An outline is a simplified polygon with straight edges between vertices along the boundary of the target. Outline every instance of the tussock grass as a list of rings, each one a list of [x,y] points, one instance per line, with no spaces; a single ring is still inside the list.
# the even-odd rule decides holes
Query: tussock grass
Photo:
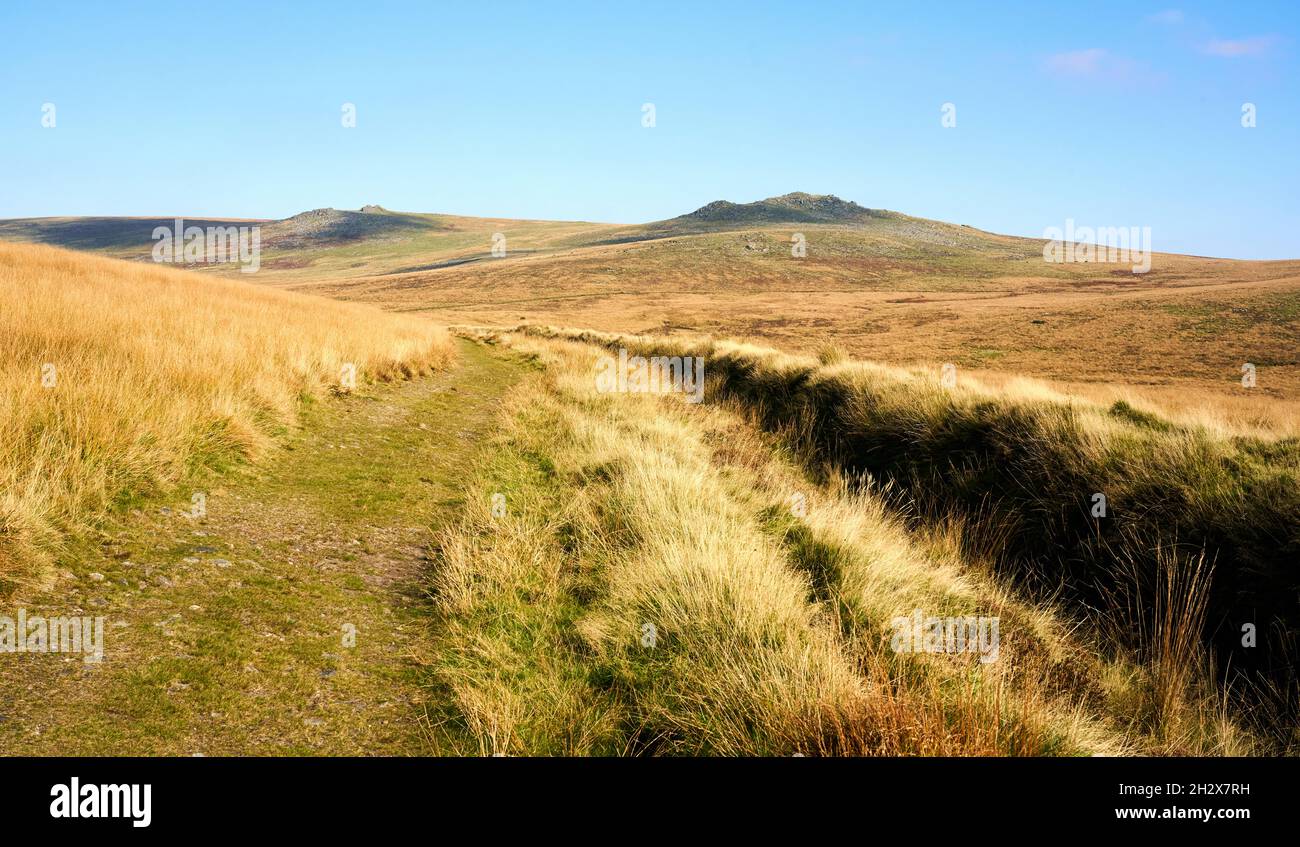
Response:
[[[969,553],[960,521],[915,529],[904,524],[881,491],[833,471],[818,479],[807,475],[801,457],[755,426],[752,410],[734,402],[693,407],[675,396],[598,394],[594,377],[600,347],[532,334],[488,337],[534,356],[545,368],[517,390],[504,412],[502,431],[471,483],[467,515],[443,535],[428,572],[441,643],[426,661],[438,708],[430,717],[442,739],[461,752],[520,754],[923,755],[1106,755],[1250,751],[1254,741],[1229,719],[1185,720],[1177,737],[1134,715],[1134,704],[1151,702],[1157,676],[1148,666],[1107,652],[1057,607],[1027,600]],[[893,620],[920,608],[928,616],[997,616],[1001,622],[1000,656],[989,664],[967,654],[894,652]],[[1191,714],[1199,705],[1171,693],[1170,713]],[[505,514],[492,514],[492,494],[505,495]]]
[[[848,721],[847,711],[863,697],[861,681],[805,599],[804,584],[784,564],[777,545],[763,541],[752,516],[731,500],[712,497],[712,470],[685,428],[668,419],[594,395],[589,362],[582,375],[558,365],[516,401],[467,519],[442,543],[431,578],[446,633],[434,668],[438,684],[450,692],[457,709],[449,724],[466,732],[466,748],[505,753],[623,753],[638,752],[789,753]],[[490,495],[506,495],[507,515],[492,517]]]
[[[767,430],[781,433],[815,467],[882,487],[893,507],[906,509],[919,527],[961,522],[964,553],[991,558],[990,567],[1032,598],[1060,597],[1095,629],[1108,630],[1119,646],[1154,659],[1156,672],[1173,664],[1211,666],[1239,696],[1234,708],[1246,708],[1283,749],[1294,748],[1297,642],[1300,618],[1300,442],[1293,437],[1270,438],[1192,424],[1127,404],[1104,405],[1008,381],[995,392],[976,382],[946,388],[934,373],[855,362],[828,363],[737,343],[561,332],[561,336],[645,355],[703,355],[708,397],[740,404]],[[1147,700],[1156,704],[1150,726],[1170,724],[1169,704],[1187,696],[1188,679],[1165,676]],[[1122,579],[1123,591],[1155,598],[1177,585],[1179,595],[1120,609],[1112,602]],[[1106,517],[1091,514],[1097,492],[1106,496]],[[1243,645],[1243,624],[1254,624],[1258,644]],[[556,335],[554,330],[529,328],[534,336]],[[1152,654],[1151,638],[1169,647]]]
[[[0,595],[40,584],[65,540],[82,532],[109,508],[174,485],[199,469],[253,457],[279,429],[294,424],[299,404],[338,386],[343,363],[355,363],[359,382],[405,377],[449,362],[453,349],[447,333],[416,319],[393,317],[371,309],[260,288],[249,283],[84,255],[42,246],[0,243]],[[42,385],[43,367],[53,365],[54,387]]]

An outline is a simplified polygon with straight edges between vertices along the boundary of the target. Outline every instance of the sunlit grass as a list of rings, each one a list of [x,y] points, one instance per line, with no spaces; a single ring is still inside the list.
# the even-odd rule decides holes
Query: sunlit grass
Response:
[[[294,425],[299,404],[340,384],[343,364],[355,364],[359,384],[409,375],[446,364],[453,353],[446,333],[423,321],[387,315],[372,309],[264,289],[250,283],[77,254],[43,246],[0,243],[0,591],[39,583],[64,539],[82,531],[107,509],[179,481],[193,471],[255,456],[279,428]]]

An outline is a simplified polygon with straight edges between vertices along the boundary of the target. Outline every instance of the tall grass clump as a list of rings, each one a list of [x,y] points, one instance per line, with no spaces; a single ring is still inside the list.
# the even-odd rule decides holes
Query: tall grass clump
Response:
[[[395,317],[374,310],[146,264],[135,264],[34,245],[0,243],[0,595],[40,584],[63,546],[115,505],[164,490],[199,469],[254,456],[280,428],[294,424],[300,403],[339,384],[343,364],[355,364],[358,380],[386,380],[426,371],[449,362],[453,349],[446,332],[414,319]]]
[[[1269,709],[1295,714],[1300,605],[1300,438],[1268,438],[1182,423],[1127,404],[1101,405],[1047,391],[986,389],[972,379],[945,387],[939,373],[854,362],[829,363],[735,343],[566,332],[561,335],[610,347],[626,347],[634,355],[703,355],[707,395],[742,403],[766,429],[784,433],[816,462],[850,476],[871,479],[895,492],[894,502],[928,523],[961,518],[974,545],[994,553],[995,567],[1037,596],[1065,595],[1084,611],[1114,615],[1105,602],[1120,577],[1155,586],[1168,559],[1204,569],[1203,613],[1182,618],[1227,677],[1261,697]],[[1127,619],[1128,642],[1137,646],[1159,631],[1161,612],[1149,602],[1140,621]],[[1242,638],[1245,629],[1254,629],[1255,642]]]
[[[1149,702],[1157,676],[1128,662],[1107,658],[1049,605],[1025,601],[967,555],[958,528],[919,532],[897,517],[881,493],[836,475],[813,480],[779,440],[753,426],[745,409],[728,404],[691,405],[668,395],[600,393],[595,378],[600,347],[514,333],[499,339],[544,365],[508,399],[498,433],[471,480],[463,520],[443,531],[427,573],[440,641],[425,659],[433,729],[458,752],[548,755],[686,754],[749,755],[1099,755],[1244,750],[1232,725],[1204,721],[1169,739],[1130,716],[1133,702]],[[1000,653],[987,663],[971,653],[936,653],[895,647],[896,621],[918,611],[937,617],[995,616],[1001,623]],[[1174,694],[1171,708],[1182,715],[1188,703]]]
[[[818,612],[806,602],[803,580],[787,568],[781,549],[759,533],[756,519],[720,489],[691,429],[655,412],[654,402],[596,395],[589,348],[555,364],[516,396],[478,480],[465,521],[444,534],[430,576],[442,638],[430,671],[455,710],[433,721],[467,752],[558,754],[684,753],[698,754],[786,754],[818,748],[822,735],[848,725],[865,696],[862,681]],[[493,514],[488,505],[494,492],[504,496],[504,514]]]

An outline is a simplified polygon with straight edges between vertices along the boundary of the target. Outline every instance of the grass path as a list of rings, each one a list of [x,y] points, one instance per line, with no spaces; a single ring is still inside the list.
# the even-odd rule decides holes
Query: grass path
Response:
[[[459,361],[446,373],[316,405],[307,411],[305,427],[254,469],[212,480],[206,492],[206,517],[191,517],[189,502],[133,510],[104,531],[103,543],[80,551],[50,595],[24,603],[28,614],[105,616],[105,657],[99,665],[61,654],[0,654],[0,753],[14,755],[336,755],[437,753],[420,717],[424,711],[416,660],[429,649],[431,632],[416,581],[433,531],[456,513],[466,471],[483,436],[493,427],[497,401],[521,373],[521,367],[462,340]]]

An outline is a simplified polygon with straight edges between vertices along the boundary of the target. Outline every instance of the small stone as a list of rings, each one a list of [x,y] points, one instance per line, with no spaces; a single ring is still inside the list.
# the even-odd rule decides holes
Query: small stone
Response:
[[[231,563],[229,560],[223,559],[214,559],[212,562],[213,565],[223,568],[230,567]]]
[[[91,580],[96,582],[103,581],[105,577],[102,573],[97,572],[93,572],[88,575]]]

